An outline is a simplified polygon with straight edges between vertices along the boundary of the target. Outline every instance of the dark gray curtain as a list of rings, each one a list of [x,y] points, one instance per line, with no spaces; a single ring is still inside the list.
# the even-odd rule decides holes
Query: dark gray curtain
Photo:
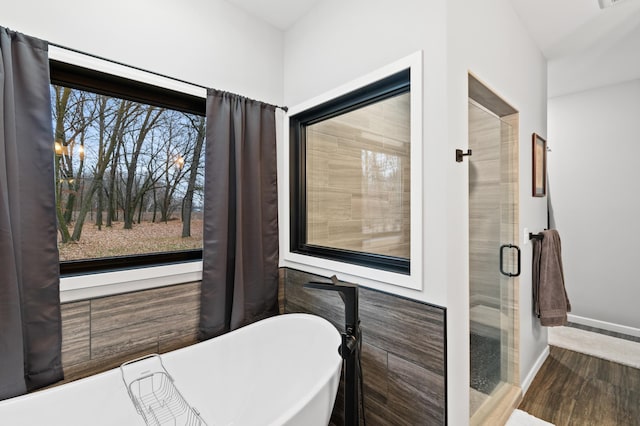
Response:
[[[61,331],[59,289],[59,264],[55,210],[52,127],[49,81],[48,43],[0,27],[0,399],[18,395],[62,379],[61,354]]]
[[[255,321],[277,314],[278,266],[277,182],[276,153],[275,107],[228,93],[209,89],[207,100],[206,146],[203,261],[203,274],[199,333],[202,340],[213,337]]]

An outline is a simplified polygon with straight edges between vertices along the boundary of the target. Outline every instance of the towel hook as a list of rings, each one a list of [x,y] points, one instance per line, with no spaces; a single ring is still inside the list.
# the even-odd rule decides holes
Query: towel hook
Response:
[[[456,162],[462,162],[465,156],[471,156],[472,154],[472,150],[470,149],[469,148],[465,154],[461,149],[456,149]]]

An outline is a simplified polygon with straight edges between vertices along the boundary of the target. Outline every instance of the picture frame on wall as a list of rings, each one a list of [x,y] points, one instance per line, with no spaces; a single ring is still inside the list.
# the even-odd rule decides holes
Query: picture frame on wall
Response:
[[[546,178],[547,172],[547,164],[546,160],[547,148],[547,144],[546,140],[534,132],[532,135],[532,197],[542,197],[546,196],[547,190]]]

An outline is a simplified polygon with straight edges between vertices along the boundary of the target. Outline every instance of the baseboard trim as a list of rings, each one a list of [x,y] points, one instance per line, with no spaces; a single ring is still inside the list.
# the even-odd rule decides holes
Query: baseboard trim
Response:
[[[540,355],[527,375],[524,380],[521,387],[524,396],[528,390],[528,389],[550,353],[549,346],[546,346],[542,353]]]
[[[632,336],[640,337],[640,328],[636,328],[622,325],[589,318],[579,316],[571,314],[568,314],[568,321],[583,325],[597,328],[609,331],[616,332]]]

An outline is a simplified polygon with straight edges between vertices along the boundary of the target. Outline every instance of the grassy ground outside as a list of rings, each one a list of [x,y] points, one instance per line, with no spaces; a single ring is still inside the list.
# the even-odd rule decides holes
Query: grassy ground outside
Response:
[[[101,231],[96,226],[90,223],[84,225],[80,241],[68,243],[58,243],[61,261],[130,255],[177,251],[202,248],[202,237],[203,231],[202,220],[192,220],[191,227],[191,237],[181,238],[182,228],[182,222],[178,220],[173,220],[160,223],[143,222],[139,224],[134,224],[133,229],[125,230],[122,222],[115,222],[111,228],[103,226]]]

